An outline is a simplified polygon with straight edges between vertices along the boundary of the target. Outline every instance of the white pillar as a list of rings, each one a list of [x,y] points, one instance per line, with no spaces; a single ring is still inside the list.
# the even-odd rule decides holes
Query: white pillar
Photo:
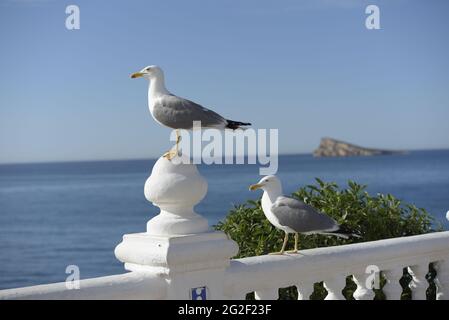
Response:
[[[429,263],[423,263],[412,266],[408,267],[408,271],[412,278],[412,280],[409,285],[409,286],[412,291],[412,300],[426,300],[427,298],[426,292],[429,286],[426,276],[429,271]]]
[[[386,282],[382,290],[387,300],[401,300],[403,289],[400,283],[400,280],[403,276],[403,266],[398,267],[388,270],[382,272],[386,279]]]
[[[325,300],[345,300],[345,298],[343,294],[342,295],[342,291],[346,285],[346,277],[342,275],[338,274],[334,275],[331,279],[325,280],[323,284],[328,293],[326,297],[325,296]]]
[[[279,298],[279,294],[278,289],[265,289],[267,290],[263,290],[255,291],[255,299],[258,300],[276,300]]]
[[[298,293],[298,300],[310,300],[310,296],[313,294],[314,290],[314,283],[308,282],[302,282],[296,285]]]
[[[437,290],[436,297],[437,300],[449,300],[449,259],[438,261],[434,264],[434,266],[437,272],[437,275],[435,281],[436,286]]]
[[[207,192],[207,182],[199,173],[195,165],[182,163],[178,164],[161,157],[154,166],[151,175],[145,184],[145,194],[146,198],[161,209],[159,214],[147,223],[147,232],[124,235],[123,240],[115,249],[115,254],[118,259],[125,263],[125,269],[133,271],[144,270],[154,272],[167,281],[167,299],[224,299],[224,273],[230,262],[230,258],[238,253],[238,246],[223,233],[211,230],[208,225],[207,220],[194,211],[194,206],[202,200]]]
[[[372,287],[367,287],[367,283],[368,277],[369,277],[373,276],[369,273],[361,273],[357,274],[353,274],[353,280],[356,285],[357,285],[357,289],[354,291],[353,296],[355,300],[373,300],[375,296],[375,292],[372,289]]]

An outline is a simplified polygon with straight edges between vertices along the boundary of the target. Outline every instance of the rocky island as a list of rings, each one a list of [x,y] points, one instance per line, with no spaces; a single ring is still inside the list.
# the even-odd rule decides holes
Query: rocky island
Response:
[[[322,138],[319,147],[312,153],[316,157],[337,157],[360,156],[388,155],[402,153],[404,152],[398,151],[387,150],[367,148],[362,147],[349,143],[326,137]]]

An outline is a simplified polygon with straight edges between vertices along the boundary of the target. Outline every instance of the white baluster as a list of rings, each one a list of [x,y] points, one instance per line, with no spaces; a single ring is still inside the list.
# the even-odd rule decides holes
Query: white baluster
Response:
[[[426,291],[429,285],[428,281],[426,280],[426,276],[429,270],[428,267],[428,263],[421,264],[408,267],[408,273],[412,276],[412,280],[409,285],[412,291],[412,300],[425,300],[427,299],[426,295]]]
[[[309,300],[314,290],[314,285],[313,283],[301,282],[301,284],[298,284],[296,285],[298,293],[298,300]]]
[[[383,290],[387,300],[400,300],[403,290],[402,286],[400,284],[399,280],[402,278],[403,274],[403,270],[402,266],[392,270],[383,271],[383,273],[386,279],[386,282],[382,290]]]
[[[437,291],[436,298],[438,300],[449,300],[449,260],[442,260],[444,261],[439,261],[433,264],[437,273],[435,280],[436,287]]]
[[[325,300],[345,300],[345,298],[342,293],[342,291],[346,285],[346,277],[342,275],[338,275],[332,279],[324,281],[324,285],[325,289],[328,291],[327,297],[326,295]]]
[[[278,298],[278,289],[265,289],[267,290],[263,290],[255,291],[255,299],[258,300],[277,300]]]
[[[367,280],[369,280],[369,276],[371,278],[374,276],[370,273],[362,273],[358,274],[354,274],[353,276],[353,280],[357,286],[357,288],[354,292],[353,295],[354,299],[359,300],[373,300],[373,299],[375,295],[374,291],[372,290],[373,286],[371,283],[367,284]],[[366,286],[368,285],[369,287]]]

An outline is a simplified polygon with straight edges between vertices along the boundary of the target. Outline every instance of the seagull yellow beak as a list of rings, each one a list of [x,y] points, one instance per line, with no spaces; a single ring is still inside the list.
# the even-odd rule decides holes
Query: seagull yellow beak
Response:
[[[250,186],[249,189],[251,191],[253,191],[261,188],[265,185],[261,184],[254,184]]]
[[[141,77],[145,74],[141,72],[135,72],[137,73],[133,73],[131,76],[131,78],[134,78],[132,79],[137,78]]]

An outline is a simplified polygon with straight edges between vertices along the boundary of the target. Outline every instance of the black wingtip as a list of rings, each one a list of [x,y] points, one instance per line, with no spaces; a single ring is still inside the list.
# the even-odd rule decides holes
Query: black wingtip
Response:
[[[335,236],[347,239],[352,238],[361,239],[362,237],[363,236],[356,232],[355,232],[352,230],[348,230],[347,228],[340,226],[340,228],[336,230],[328,232],[326,232],[326,234]]]
[[[330,233],[336,234],[335,235],[343,237],[347,239],[350,238],[358,238],[358,239],[362,238],[362,236],[356,233],[345,230],[342,230],[340,229],[338,230]]]
[[[249,126],[251,126],[251,123],[247,123],[236,121],[231,120],[227,120],[227,123],[226,128],[234,130],[238,129],[242,127]]]

